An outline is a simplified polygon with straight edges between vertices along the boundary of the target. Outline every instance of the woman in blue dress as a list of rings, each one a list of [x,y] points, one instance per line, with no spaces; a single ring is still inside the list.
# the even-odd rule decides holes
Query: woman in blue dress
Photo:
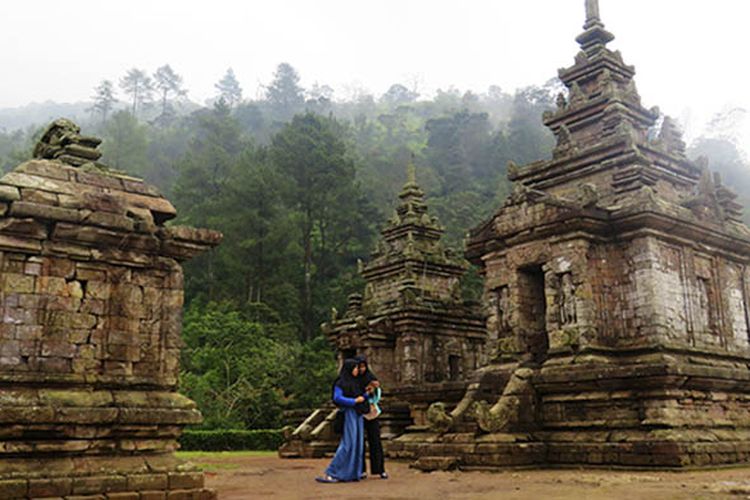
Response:
[[[333,401],[344,413],[344,426],[340,443],[332,460],[325,472],[325,476],[315,478],[319,482],[330,483],[352,481],[358,481],[361,477],[363,463],[364,441],[364,432],[363,417],[356,407],[367,401],[362,392],[360,383],[357,378],[358,372],[358,362],[352,359],[346,359],[333,386]]]

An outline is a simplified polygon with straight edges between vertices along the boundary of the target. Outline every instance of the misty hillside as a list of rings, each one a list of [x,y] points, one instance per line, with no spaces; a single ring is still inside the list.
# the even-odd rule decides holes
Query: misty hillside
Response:
[[[32,103],[24,106],[12,108],[0,108],[0,130],[11,132],[48,122],[62,116],[67,117],[75,121],[80,121],[85,120],[90,113],[86,110],[91,107],[91,103],[77,102],[79,103],[58,103],[51,101],[47,101],[42,103]]]

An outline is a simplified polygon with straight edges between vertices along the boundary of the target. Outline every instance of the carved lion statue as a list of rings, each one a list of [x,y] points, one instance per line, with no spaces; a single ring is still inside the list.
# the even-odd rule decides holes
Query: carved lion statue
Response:
[[[509,425],[513,422],[518,412],[519,402],[517,398],[509,397],[511,398],[502,398],[492,409],[486,401],[479,401],[475,402],[472,409],[477,423],[482,431],[489,433],[501,432],[508,430]]]
[[[453,417],[447,413],[445,404],[441,402],[437,402],[430,405],[426,413],[426,417],[429,423],[430,429],[438,433],[444,433],[450,430],[453,425]]]

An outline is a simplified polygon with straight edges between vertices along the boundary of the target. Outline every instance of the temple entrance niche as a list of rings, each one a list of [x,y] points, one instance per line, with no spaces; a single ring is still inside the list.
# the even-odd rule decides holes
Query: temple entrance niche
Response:
[[[529,353],[531,359],[535,362],[541,362],[546,358],[549,347],[549,342],[546,324],[545,274],[541,265],[535,265],[518,269],[518,288],[517,293],[519,337],[523,351]]]

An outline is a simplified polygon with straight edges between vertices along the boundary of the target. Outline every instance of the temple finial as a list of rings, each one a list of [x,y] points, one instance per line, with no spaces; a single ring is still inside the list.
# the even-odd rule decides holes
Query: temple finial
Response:
[[[412,184],[416,184],[416,169],[414,159],[414,154],[412,153],[410,160],[407,165],[407,185]]]
[[[586,0],[585,4],[586,8],[586,26],[589,26],[601,20],[600,15],[599,4],[599,0]]]
[[[607,43],[613,40],[615,36],[606,30],[600,16],[599,0],[585,0],[586,16],[586,21],[584,25],[584,32],[576,39],[582,47],[583,51],[590,57],[603,50]]]

